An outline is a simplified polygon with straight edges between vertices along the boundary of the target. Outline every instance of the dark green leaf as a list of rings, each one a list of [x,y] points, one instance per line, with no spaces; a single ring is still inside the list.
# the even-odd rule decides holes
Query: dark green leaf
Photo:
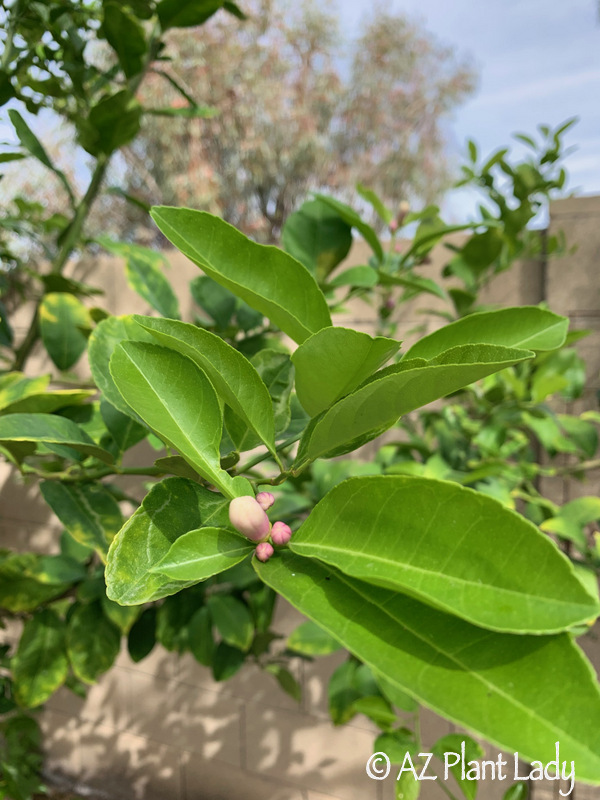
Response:
[[[207,603],[213,622],[224,642],[245,652],[250,648],[254,632],[254,627],[251,615],[246,605],[232,595],[218,594],[213,594],[208,599]]]
[[[133,662],[137,663],[144,659],[153,649],[156,643],[156,607],[152,606],[144,610],[144,611],[131,628],[128,638],[128,652]]]
[[[91,108],[87,119],[81,120],[78,125],[79,141],[87,152],[96,157],[102,154],[109,155],[135,138],[139,130],[142,111],[141,107],[128,90],[122,90],[113,95],[104,98]]]
[[[118,629],[102,612],[101,605],[97,602],[84,605],[78,603],[68,620],[67,643],[68,654],[74,673],[78,678],[86,683],[95,683],[98,677],[112,666],[120,650],[120,634]]]
[[[359,231],[371,248],[379,262],[383,262],[384,258],[383,249],[375,231],[371,226],[364,222],[358,214],[349,206],[331,197],[319,194],[317,194],[316,198],[327,205],[338,214],[345,223]]]
[[[114,460],[110,453],[96,445],[90,437],[77,425],[69,419],[49,414],[33,414],[11,414],[0,418],[0,442],[30,442],[51,445],[65,445],[74,450],[97,458],[109,464]]]
[[[102,31],[108,42],[115,51],[126,78],[130,78],[140,73],[144,65],[144,59],[147,49],[143,28],[131,14],[119,4],[115,2],[103,2],[103,16]]]
[[[212,634],[212,622],[209,610],[205,605],[195,612],[190,621],[188,628],[188,637],[190,650],[198,662],[208,667],[212,666],[215,650],[215,645]]]
[[[12,662],[16,699],[20,705],[32,708],[43,704],[65,681],[68,671],[68,661],[66,651],[66,631],[64,623],[54,612],[48,609],[44,609],[26,622],[19,643],[17,652]]]
[[[189,532],[180,537],[174,542],[166,555],[156,564],[150,568],[150,572],[158,572],[174,580],[195,582],[204,580],[227,569],[246,558],[256,546],[238,533],[218,528],[203,527]]]
[[[67,293],[53,293],[45,295],[39,309],[40,330],[43,342],[52,360],[60,370],[67,370],[76,363],[86,348],[87,340],[84,330],[91,328],[91,321],[87,309],[74,295]]]
[[[201,25],[223,6],[225,0],[161,0],[157,6],[157,11],[161,25],[163,31],[173,27],[190,27]]]

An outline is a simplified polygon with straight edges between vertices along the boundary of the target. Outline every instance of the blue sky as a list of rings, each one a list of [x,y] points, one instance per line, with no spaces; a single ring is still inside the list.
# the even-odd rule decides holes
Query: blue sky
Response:
[[[479,85],[474,97],[458,110],[448,129],[451,151],[458,153],[465,149],[466,138],[473,138],[485,154],[509,143],[513,132],[533,132],[539,123],[546,123],[554,127],[569,117],[578,116],[581,121],[567,134],[566,143],[578,148],[565,162],[571,179],[568,188],[578,194],[600,194],[600,22],[597,0],[429,0],[390,0],[389,6],[419,22],[443,44],[453,46],[474,65],[479,75]],[[344,27],[349,31],[356,30],[363,15],[373,5],[367,0],[340,0],[338,8],[343,9]],[[466,197],[449,204],[448,211],[461,218],[472,201]],[[521,151],[515,142],[514,153]]]

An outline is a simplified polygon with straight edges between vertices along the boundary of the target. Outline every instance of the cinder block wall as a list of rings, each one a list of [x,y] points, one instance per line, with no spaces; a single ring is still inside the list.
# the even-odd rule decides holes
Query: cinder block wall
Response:
[[[371,752],[376,729],[364,716],[339,729],[332,726],[327,713],[327,678],[344,656],[336,655],[308,664],[298,660],[290,665],[304,692],[299,706],[257,668],[248,666],[226,684],[215,683],[208,671],[187,655],[181,658],[160,649],[136,666],[123,651],[115,667],[91,688],[85,701],[62,689],[47,704],[42,718],[50,772],[65,774],[114,798],[153,800],[361,800],[393,800],[394,780],[376,782],[366,777],[365,764]],[[578,344],[590,367],[586,396],[572,405],[573,412],[591,407],[600,382],[600,284],[596,276],[600,265],[600,196],[556,202],[552,207],[551,230],[564,229],[568,243],[580,245],[576,253],[555,261],[522,263],[498,279],[485,291],[484,302],[502,305],[547,302],[552,310],[571,316],[574,327],[593,329],[593,334]],[[0,469],[0,541],[5,545],[55,552],[60,526],[39,498],[36,485],[26,485],[3,465]],[[90,267],[88,279],[106,290],[102,304],[116,314],[150,312],[126,284],[120,262],[101,258]],[[439,323],[419,311],[441,305],[434,297],[424,296],[403,307],[397,337],[410,341],[416,326],[424,326],[421,335]],[[183,317],[191,320],[194,308],[186,286],[198,270],[178,254],[170,254],[170,277],[180,297]],[[560,502],[577,495],[597,492],[600,474],[596,472],[585,487],[565,480],[550,481],[545,488]],[[356,302],[335,321],[372,333],[374,328],[373,311],[366,303]],[[430,743],[454,728],[426,710],[422,720],[423,739]],[[277,608],[276,625],[280,633],[288,633],[302,620],[296,611],[282,603]],[[498,800],[506,789],[502,783],[486,782],[478,789],[481,800]],[[583,644],[596,665],[600,666],[599,636],[591,634]],[[364,263],[369,250],[358,241],[346,265]],[[558,798],[558,785],[536,786],[536,800]],[[446,796],[432,782],[421,789],[424,800],[440,800]],[[445,262],[441,248],[423,274],[435,277]],[[577,800],[600,799],[600,791],[578,786]],[[52,371],[51,365],[38,356],[29,369]],[[16,331],[24,334],[31,310],[25,308]],[[131,453],[130,462],[147,463],[141,453]],[[130,479],[128,489],[142,497],[141,488]],[[0,634],[9,639],[17,635],[16,627]]]

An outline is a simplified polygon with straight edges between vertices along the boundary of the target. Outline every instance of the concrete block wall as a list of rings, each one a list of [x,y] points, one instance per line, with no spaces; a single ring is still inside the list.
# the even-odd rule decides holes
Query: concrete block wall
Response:
[[[47,704],[42,719],[50,771],[70,776],[82,784],[123,800],[224,800],[228,798],[271,800],[393,800],[394,780],[372,781],[365,774],[365,763],[371,754],[376,728],[363,716],[338,729],[329,720],[326,694],[328,677],[344,656],[339,653],[312,663],[293,661],[291,667],[304,692],[300,706],[282,692],[273,679],[249,665],[228,682],[215,684],[209,672],[187,655],[182,658],[159,649],[137,665],[122,651],[115,667],[91,688],[85,701],[62,689]],[[586,395],[572,409],[592,408],[600,369],[600,284],[597,277],[600,258],[600,197],[563,201],[553,205],[551,229],[564,228],[568,241],[579,243],[579,251],[559,261],[522,263],[493,283],[484,293],[484,301],[501,305],[535,303],[545,298],[553,310],[571,315],[575,327],[592,328],[593,334],[578,345],[591,367]],[[35,484],[27,485],[4,466],[0,468],[0,543],[45,552],[56,550],[60,526],[41,501]],[[100,303],[116,314],[150,312],[126,284],[121,263],[114,259],[100,259],[89,266],[87,279],[106,288]],[[418,312],[439,305],[435,297],[422,296],[403,309],[397,335],[410,343],[415,326],[423,326],[420,336],[438,323]],[[192,319],[194,308],[186,285],[199,271],[179,254],[171,254],[171,279],[181,300],[183,318]],[[355,301],[335,322],[373,333],[373,311],[367,304]],[[597,473],[583,489],[573,482],[556,480],[546,486],[560,502],[579,493],[595,493],[600,477]],[[449,723],[424,710],[422,722],[424,741],[431,742],[454,729]],[[282,603],[277,608],[276,629],[288,634],[302,619],[293,609]],[[479,789],[480,800],[501,800],[503,784],[486,782]],[[436,277],[444,263],[444,250],[438,250],[422,274]],[[600,665],[600,636],[592,634],[584,644],[595,664]],[[558,798],[558,785],[537,785],[535,800]],[[423,800],[440,800],[445,796],[434,782],[423,786]],[[364,262],[369,251],[358,242],[346,266]],[[600,790],[577,787],[577,800],[600,799]],[[51,370],[51,365],[38,356],[29,368]],[[25,333],[29,308],[21,316],[16,333]],[[127,488],[141,497],[144,491],[131,478]],[[0,635],[13,640],[19,631],[14,626]],[[147,461],[140,454],[133,453],[132,460]],[[81,363],[78,370],[85,375],[87,367]]]

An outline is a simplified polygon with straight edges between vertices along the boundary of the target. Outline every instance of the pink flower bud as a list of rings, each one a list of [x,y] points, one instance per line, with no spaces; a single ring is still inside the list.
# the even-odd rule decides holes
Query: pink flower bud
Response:
[[[249,539],[256,542],[264,541],[268,538],[270,530],[270,523],[266,513],[254,497],[248,496],[234,498],[230,503],[229,508],[229,518],[233,527]]]
[[[275,501],[275,498],[273,494],[269,492],[261,492],[256,495],[256,500],[262,508],[266,511],[272,506]]]
[[[290,541],[292,534],[291,528],[288,525],[281,521],[276,521],[273,525],[271,532],[271,539],[275,545],[285,545]]]
[[[273,554],[274,550],[271,544],[267,542],[262,542],[257,545],[255,552],[257,559],[262,562],[266,562]]]
[[[399,226],[398,222],[396,219],[392,219],[389,224],[389,228],[392,233],[396,232]]]

